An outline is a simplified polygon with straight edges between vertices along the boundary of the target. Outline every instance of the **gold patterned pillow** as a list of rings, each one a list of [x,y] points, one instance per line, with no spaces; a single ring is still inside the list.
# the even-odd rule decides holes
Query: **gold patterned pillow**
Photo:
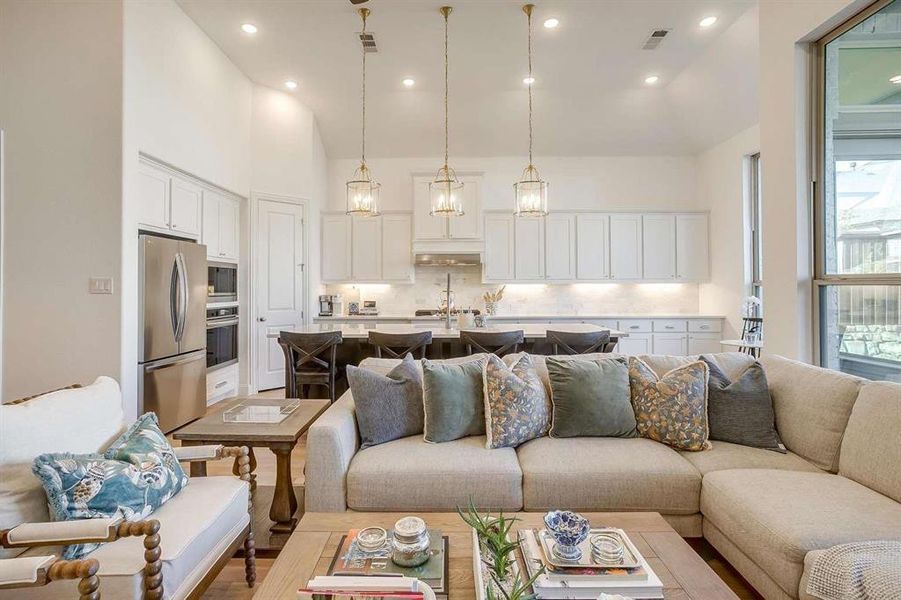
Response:
[[[710,447],[708,440],[707,398],[709,366],[702,361],[693,362],[670,371],[659,379],[651,368],[639,358],[629,357],[629,376],[632,402],[639,435],[668,445],[681,450],[696,451],[704,450]]]
[[[551,404],[544,386],[528,354],[524,354],[519,360],[509,367],[499,358],[493,354],[488,357],[483,370],[484,392],[487,444],[487,448],[515,447],[529,440],[546,435],[550,426],[550,410]]]

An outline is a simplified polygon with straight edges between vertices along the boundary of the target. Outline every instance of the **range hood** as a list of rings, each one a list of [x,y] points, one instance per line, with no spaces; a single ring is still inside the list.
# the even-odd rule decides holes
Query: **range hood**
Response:
[[[437,252],[417,252],[415,255],[415,264],[418,266],[476,266],[481,265],[481,253],[477,252],[449,252],[445,253]]]

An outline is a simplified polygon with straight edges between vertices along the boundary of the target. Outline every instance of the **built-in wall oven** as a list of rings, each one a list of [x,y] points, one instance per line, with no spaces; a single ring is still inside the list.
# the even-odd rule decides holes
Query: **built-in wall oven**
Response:
[[[238,298],[238,274],[237,265],[232,263],[225,263],[208,261],[208,287],[207,291],[208,295],[207,304],[214,304],[237,302]]]
[[[207,370],[209,371],[224,367],[238,362],[238,340],[239,330],[238,305],[224,307],[212,306],[207,306],[207,322],[206,345]]]

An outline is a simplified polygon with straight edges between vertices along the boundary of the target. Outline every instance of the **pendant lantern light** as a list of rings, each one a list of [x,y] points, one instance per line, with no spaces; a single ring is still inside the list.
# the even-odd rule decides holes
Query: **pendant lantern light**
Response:
[[[529,162],[523,172],[520,180],[513,184],[515,199],[514,215],[518,217],[542,217],[548,214],[547,198],[548,192],[548,183],[540,178],[539,172],[533,163],[532,91],[532,86],[534,82],[532,67],[532,18],[533,4],[527,4],[522,7],[523,12],[527,15],[528,29],[528,77],[526,81],[528,89],[529,129]]]
[[[365,153],[366,147],[366,50],[363,46],[362,53],[362,123],[361,146],[361,161],[359,166],[354,172],[350,180],[346,181],[346,213],[350,215],[371,217],[380,215],[379,198],[381,184],[374,180],[371,172],[366,163]],[[366,21],[371,11],[367,8],[360,8],[357,12],[361,16],[362,24],[361,39],[366,33]]]
[[[444,164],[437,172],[433,181],[429,183],[430,215],[451,217],[464,215],[464,211],[462,194],[464,185],[458,178],[455,171],[449,165],[448,141],[449,137],[448,112],[448,73],[449,69],[448,52],[448,18],[452,11],[452,6],[442,6],[440,11],[444,19],[444,81],[445,85],[444,104],[444,131],[445,135],[444,156]]]

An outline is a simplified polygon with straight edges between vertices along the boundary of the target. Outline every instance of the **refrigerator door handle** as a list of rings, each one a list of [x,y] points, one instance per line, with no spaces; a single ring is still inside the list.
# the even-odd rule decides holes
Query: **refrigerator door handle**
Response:
[[[183,337],[187,315],[188,295],[187,270],[184,256],[180,251],[176,255],[176,267],[178,276],[177,281],[178,288],[177,297],[178,303],[177,326],[175,334],[176,341],[180,343]]]
[[[179,321],[179,288],[180,288],[178,271],[179,267],[177,257],[172,262],[172,268],[170,278],[169,303],[170,317],[170,322],[173,334],[177,344],[178,337]]]

